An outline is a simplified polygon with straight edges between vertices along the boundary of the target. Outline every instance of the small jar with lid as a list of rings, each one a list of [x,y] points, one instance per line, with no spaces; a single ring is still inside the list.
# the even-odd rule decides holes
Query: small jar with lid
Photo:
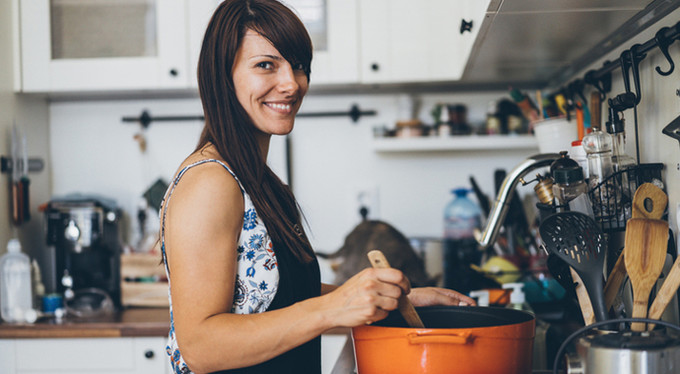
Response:
[[[577,167],[580,165],[576,161],[570,158],[567,151],[560,151],[559,153],[560,157],[551,163],[550,167],[550,171],[551,175],[554,174],[555,170],[572,167]]]
[[[556,205],[566,206],[570,201],[582,194],[586,194],[588,191],[588,187],[584,180],[582,167],[576,166],[572,166],[563,168],[555,169],[553,173],[553,178],[554,182],[553,187],[553,194],[555,199]]]
[[[583,138],[582,143],[587,155],[589,174],[589,185],[590,189],[594,189],[601,183],[614,173],[612,157],[612,138],[610,134],[603,132],[596,128],[594,131],[588,134]]]

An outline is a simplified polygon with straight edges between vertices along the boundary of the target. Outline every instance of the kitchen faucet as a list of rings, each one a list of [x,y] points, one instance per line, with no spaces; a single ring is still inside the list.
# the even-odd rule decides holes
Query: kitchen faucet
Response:
[[[480,250],[486,250],[494,244],[507,213],[512,195],[520,179],[533,170],[541,167],[548,166],[553,162],[561,157],[556,153],[547,153],[534,155],[528,158],[518,165],[506,176],[501,185],[495,202],[489,215],[485,229],[477,239],[478,245]]]

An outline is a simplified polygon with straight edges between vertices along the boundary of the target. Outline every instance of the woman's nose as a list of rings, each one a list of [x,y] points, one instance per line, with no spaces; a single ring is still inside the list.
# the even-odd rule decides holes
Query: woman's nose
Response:
[[[293,93],[299,89],[299,85],[296,79],[296,76],[291,66],[287,66],[279,70],[279,80],[278,89],[282,92]]]

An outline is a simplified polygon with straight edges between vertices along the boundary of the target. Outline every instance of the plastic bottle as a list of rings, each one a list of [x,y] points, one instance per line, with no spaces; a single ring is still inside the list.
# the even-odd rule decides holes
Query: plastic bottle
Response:
[[[526,301],[526,297],[523,291],[524,283],[507,283],[502,285],[502,289],[512,289],[510,296],[510,303],[506,306],[509,308],[526,311],[529,312],[534,313],[532,308]]]
[[[0,317],[7,322],[24,322],[27,315],[32,309],[33,300],[32,299],[31,267],[29,257],[21,252],[21,245],[18,239],[12,239],[8,242],[7,249],[7,253],[0,258]]]
[[[481,226],[481,208],[467,197],[469,190],[464,188],[453,189],[455,197],[445,208],[444,217],[444,286],[465,293],[471,291],[470,277],[471,273],[470,264],[480,265],[481,253],[478,249],[474,234],[475,230]]]
[[[583,171],[583,176],[586,180],[589,177],[587,155],[582,144],[582,140],[576,140],[572,142],[571,148],[569,152],[570,157],[575,161],[576,161]],[[589,131],[592,132],[592,130]]]
[[[490,298],[489,291],[487,290],[476,290],[471,292],[470,291],[469,296],[474,299],[477,299],[477,306],[482,307],[487,307],[489,306]]]

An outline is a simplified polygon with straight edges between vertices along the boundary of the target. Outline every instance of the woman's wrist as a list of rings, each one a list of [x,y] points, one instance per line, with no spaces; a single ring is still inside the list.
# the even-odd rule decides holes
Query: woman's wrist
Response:
[[[320,334],[330,329],[337,327],[333,322],[329,315],[328,310],[325,306],[328,304],[326,300],[328,298],[324,295],[304,300],[296,304],[301,310],[302,315],[306,316],[306,323],[310,325],[314,330]]]

